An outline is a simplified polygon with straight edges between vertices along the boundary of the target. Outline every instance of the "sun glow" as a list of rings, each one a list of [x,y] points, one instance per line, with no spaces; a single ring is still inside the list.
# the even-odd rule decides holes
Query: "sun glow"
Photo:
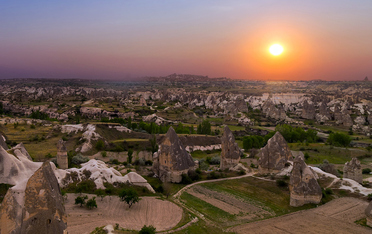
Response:
[[[282,53],[284,50],[282,46],[278,44],[273,44],[275,45],[270,46],[269,50],[272,55],[277,56],[281,54],[282,54]]]

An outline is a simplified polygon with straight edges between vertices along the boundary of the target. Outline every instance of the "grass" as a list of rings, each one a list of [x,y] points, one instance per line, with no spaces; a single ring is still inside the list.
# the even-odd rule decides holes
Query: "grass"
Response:
[[[207,151],[196,150],[196,151],[191,152],[191,156],[196,159],[200,159],[210,157],[220,156],[221,152],[220,150],[214,150],[210,152],[212,153],[208,153]]]
[[[209,224],[204,221],[199,219],[199,221],[182,230],[173,233],[178,234],[191,234],[195,233],[200,234],[213,234],[220,233],[222,232],[228,234],[232,234],[235,232],[224,232],[221,229],[215,226],[213,226]]]
[[[36,124],[33,130],[30,125],[22,124],[18,125],[16,129],[13,124],[8,124],[6,125],[1,125],[0,130],[6,135],[8,140],[13,142],[20,143],[22,142],[30,155],[33,158],[40,161],[49,153],[54,156],[57,154],[57,141],[63,136],[60,133],[52,134],[52,126],[44,126]],[[36,136],[36,135],[40,138],[44,136],[45,140],[33,141],[30,139]],[[46,137],[49,136],[49,138]]]
[[[348,161],[349,161],[354,157],[359,157],[364,156],[367,152],[366,150],[357,148],[347,148],[335,147],[321,143],[313,143],[308,145],[295,143],[289,143],[291,150],[306,152],[311,156],[306,162],[308,164],[319,164],[323,162],[326,158],[330,163],[337,164],[343,164]]]
[[[235,219],[235,215],[233,215],[214,206],[209,203],[202,200],[186,192],[185,192],[181,194],[181,199],[186,202],[184,203],[189,207],[191,207],[206,216],[207,218],[216,222],[225,222],[229,220],[233,220]]]
[[[362,219],[357,220],[353,223],[355,223],[362,226],[370,228],[372,228],[371,226],[367,225],[367,219],[366,218],[362,218]]]
[[[230,194],[249,203],[261,206],[269,211],[273,211],[277,215],[281,215],[292,212],[313,207],[316,206],[311,204],[300,207],[292,207],[288,204],[290,203],[289,190],[286,188],[279,188],[275,182],[267,181],[259,179],[252,177],[241,178],[243,179],[222,181],[211,183],[202,184],[200,185],[208,189],[229,194]]]
[[[131,138],[127,138],[125,139],[115,140],[111,142],[116,143],[127,141],[125,142],[140,142],[144,141],[148,142],[150,140],[148,139],[141,139]]]
[[[245,128],[244,126],[231,125],[228,125],[229,129],[232,131],[239,131],[243,130],[244,132]]]

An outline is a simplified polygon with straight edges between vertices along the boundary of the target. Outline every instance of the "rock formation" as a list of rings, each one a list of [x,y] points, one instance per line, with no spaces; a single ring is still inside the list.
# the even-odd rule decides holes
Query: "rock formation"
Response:
[[[367,225],[372,227],[372,201],[371,201],[365,210],[366,220],[367,218],[367,223],[366,223]]]
[[[266,146],[262,148],[258,155],[259,159],[259,170],[265,173],[267,172],[271,172],[275,173],[278,172],[284,168],[288,160],[292,159],[292,154],[290,149],[287,143],[282,135],[277,131],[274,136],[269,139]]]
[[[9,189],[3,201],[0,211],[0,230],[4,233],[63,233],[67,226],[67,218],[63,204],[63,200],[58,183],[54,175],[49,162],[45,162],[29,179],[26,184],[24,183],[20,183]]]
[[[346,162],[343,171],[343,176],[344,178],[348,178],[357,181],[358,183],[362,183],[363,181],[362,170],[360,162],[355,156],[350,162]]]
[[[223,135],[221,140],[222,140],[221,148],[222,148],[220,165],[220,169],[222,170],[230,168],[235,166],[239,163],[241,154],[241,151],[235,140],[234,136],[228,126],[225,126]]]
[[[298,207],[309,203],[313,203],[317,204],[321,201],[322,195],[322,191],[315,177],[314,173],[306,164],[301,156],[295,158],[293,165],[293,169],[290,178],[289,188],[290,192],[290,206]]]
[[[308,100],[305,100],[303,104],[302,112],[301,117],[305,119],[309,119],[311,120],[315,118],[315,107],[313,103],[311,103],[311,104],[306,101]]]
[[[319,107],[319,113],[315,115],[317,122],[322,123],[323,123],[331,119],[331,116],[328,108],[325,102],[324,101],[322,102],[321,103]]]
[[[166,182],[170,182],[177,183],[181,182],[182,178],[182,174],[187,174],[190,169],[194,169],[195,164],[191,156],[185,149],[179,138],[176,133],[172,127],[170,127],[163,141],[159,146],[159,150],[154,154],[153,159],[153,170],[155,174],[159,177],[161,181]]]
[[[0,134],[0,146],[6,150],[8,149],[8,147],[6,143],[6,140],[4,136]]]
[[[262,111],[266,116],[274,119],[283,120],[287,118],[284,108],[280,105],[274,105],[274,103],[269,99],[263,104],[262,109]]]
[[[68,161],[67,150],[65,144],[65,142],[61,139],[60,139],[57,144],[57,163],[59,167],[59,168],[64,169],[68,169]]]

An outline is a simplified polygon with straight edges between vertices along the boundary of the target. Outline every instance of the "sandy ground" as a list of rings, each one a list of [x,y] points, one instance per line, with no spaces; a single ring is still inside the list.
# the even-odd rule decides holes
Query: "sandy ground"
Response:
[[[366,201],[354,198],[341,198],[332,201],[324,205],[314,209],[301,211],[278,217],[261,221],[240,225],[232,228],[228,231],[233,231],[239,233],[275,233],[279,234],[284,233],[312,233],[316,234],[320,233],[324,234],[343,233],[357,233],[361,234],[368,233],[372,233],[372,229],[370,229],[356,224],[353,222],[365,217],[364,211],[368,204]]]
[[[117,222],[121,228],[140,230],[145,225],[153,225],[159,231],[171,229],[179,223],[182,217],[183,212],[181,208],[171,202],[159,200],[154,197],[144,197],[130,208],[128,206],[125,202],[120,201],[118,197],[105,197],[102,202],[100,198],[96,198],[98,207],[91,210],[74,204],[76,196],[75,194],[68,194],[68,198],[65,204],[66,212],[68,216],[68,227],[67,229],[69,234],[82,234],[92,232],[96,227],[105,226],[109,224],[114,226]],[[89,198],[93,196],[90,194]]]

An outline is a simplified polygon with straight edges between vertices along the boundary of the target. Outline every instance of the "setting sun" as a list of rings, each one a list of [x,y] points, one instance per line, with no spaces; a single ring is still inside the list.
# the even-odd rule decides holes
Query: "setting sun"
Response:
[[[276,56],[280,55],[283,51],[284,50],[282,46],[278,44],[276,44],[272,45],[269,49],[270,53],[275,56]]]

